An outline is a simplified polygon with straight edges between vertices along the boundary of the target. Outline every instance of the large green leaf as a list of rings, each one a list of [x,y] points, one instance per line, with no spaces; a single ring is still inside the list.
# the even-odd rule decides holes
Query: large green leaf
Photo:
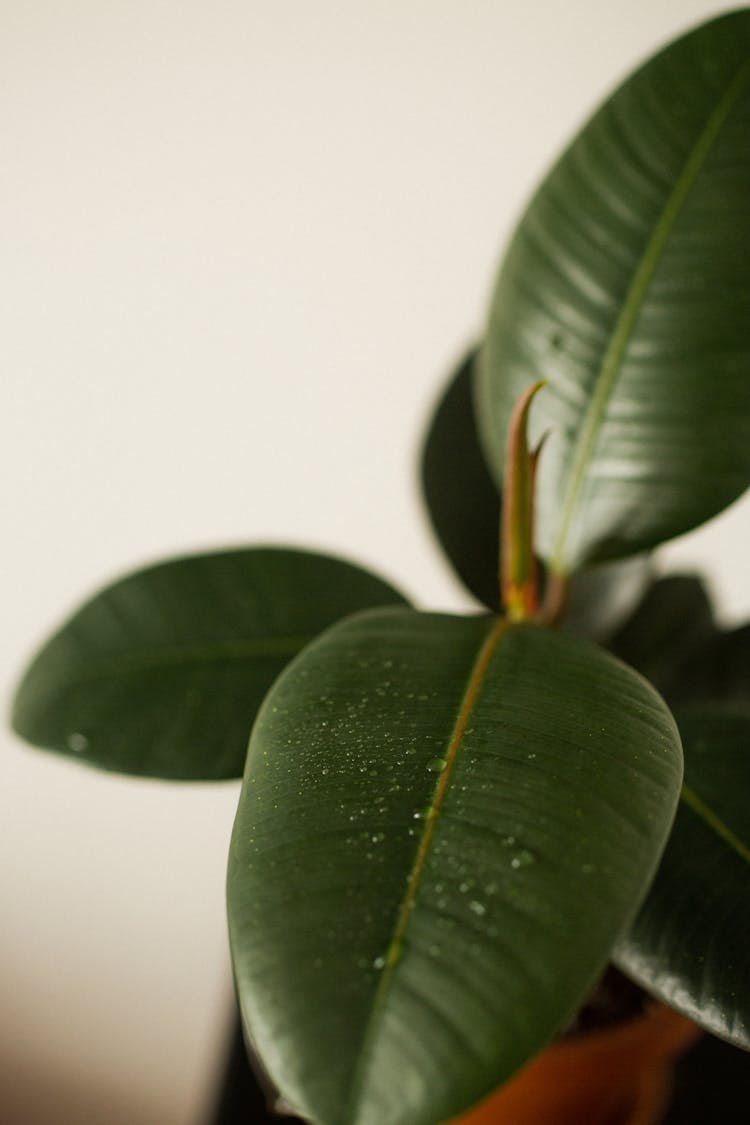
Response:
[[[476,373],[476,351],[472,351],[444,389],[431,420],[421,452],[420,473],[423,495],[435,534],[459,577],[478,601],[495,612],[499,607],[500,494],[490,475],[480,449],[474,414],[472,387]],[[650,578],[650,563],[646,557],[638,556],[632,559],[594,566],[573,576],[564,627],[577,635],[603,641],[632,610]],[[544,587],[545,571],[541,566],[541,582]]]
[[[750,8],[723,15],[675,42],[630,77],[597,112],[550,172],[521,220],[498,278],[480,369],[478,404],[483,443],[496,476],[501,474],[509,415],[521,392],[542,377],[549,385],[534,405],[532,435],[550,431],[539,468],[539,551],[555,572],[569,572],[588,560],[626,556],[689,529],[716,513],[745,489],[749,481],[750,349]]]
[[[218,779],[242,776],[250,728],[261,700],[280,671],[301,648],[337,619],[362,608],[403,602],[401,595],[383,581],[342,560],[295,550],[256,547],[173,560],[133,574],[108,587],[79,609],[42,649],[26,671],[15,698],[12,721],[16,732],[31,742],[108,770],[175,779]]]
[[[653,886],[635,922],[617,949],[617,963],[651,992],[719,1036],[750,1049],[750,943],[750,813],[750,707],[738,704],[733,707],[699,706],[677,713],[685,754],[685,781],[675,826]]]
[[[507,1078],[561,1028],[592,984],[648,885],[670,825],[682,775],[679,741],[671,715],[644,680],[598,649],[562,634],[485,617],[461,618],[393,610],[360,614],[333,628],[296,659],[269,692],[254,728],[230,853],[228,885],[230,933],[236,977],[248,1034],[285,1101],[317,1125],[432,1125],[465,1109]]]

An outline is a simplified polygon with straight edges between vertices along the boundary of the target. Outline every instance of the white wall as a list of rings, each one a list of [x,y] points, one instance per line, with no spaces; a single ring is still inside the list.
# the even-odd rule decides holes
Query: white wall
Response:
[[[73,603],[122,570],[174,553],[248,541],[292,542],[340,551],[382,569],[426,605],[460,609],[464,599],[433,548],[415,489],[415,444],[440,382],[480,326],[499,249],[536,178],[595,102],[642,56],[682,29],[724,7],[704,0],[504,4],[499,0],[213,0],[5,0],[0,6],[1,261],[0,487],[3,500],[2,671],[5,699],[24,658]],[[27,748],[0,733],[0,1120],[6,1125],[199,1125],[216,1066],[230,995],[223,912],[224,857],[237,793],[236,785],[179,787],[100,775]],[[715,565],[724,614],[734,618],[750,608],[739,579],[749,570],[747,501],[722,518],[714,540],[704,531],[669,549],[672,557]]]

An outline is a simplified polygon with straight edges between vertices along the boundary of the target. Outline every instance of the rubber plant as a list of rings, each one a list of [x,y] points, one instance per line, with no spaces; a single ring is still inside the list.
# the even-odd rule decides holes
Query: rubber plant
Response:
[[[244,777],[229,858],[228,909],[233,962],[247,1040],[287,1111],[317,1125],[432,1125],[468,1113],[466,1121],[512,1121],[492,1098],[585,1012],[608,965],[656,1001],[733,1045],[750,1047],[750,810],[750,629],[718,630],[700,582],[688,575],[652,580],[647,552],[715,515],[744,491],[750,475],[750,10],[743,8],[692,30],[649,60],[614,91],[553,166],[520,221],[500,270],[484,337],[440,399],[422,453],[423,485],[435,529],[456,569],[484,608],[468,617],[418,611],[387,583],[348,562],[286,548],[254,547],[166,562],[122,579],[80,608],[32,661],[14,699],[13,726],[31,742],[106,769],[176,780]],[[537,1123],[656,1121],[661,1110],[637,1111],[629,1103],[568,1118],[547,1108]]]

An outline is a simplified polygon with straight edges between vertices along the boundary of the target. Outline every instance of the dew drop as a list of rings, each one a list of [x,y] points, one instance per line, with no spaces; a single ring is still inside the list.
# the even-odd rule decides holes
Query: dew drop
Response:
[[[471,900],[469,903],[469,908],[472,912],[478,916],[482,916],[486,913],[486,909],[485,905],[477,900]]]
[[[384,967],[386,962],[384,956],[379,956],[374,959],[372,964],[374,969],[378,970],[382,970]]]
[[[535,859],[533,855],[530,851],[523,849],[515,854],[511,860],[511,867],[514,869],[518,869],[531,866],[535,863]]]
[[[79,732],[72,732],[67,739],[67,743],[70,750],[75,753],[85,753],[89,745],[89,741],[86,736]]]
[[[434,757],[427,764],[427,770],[431,772],[440,772],[446,768],[446,759],[439,757]]]

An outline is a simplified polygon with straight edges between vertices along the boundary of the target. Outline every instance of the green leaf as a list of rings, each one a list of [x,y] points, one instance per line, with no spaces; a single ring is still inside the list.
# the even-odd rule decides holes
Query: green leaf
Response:
[[[671,575],[656,581],[648,590],[633,614],[610,640],[609,647],[621,659],[637,669],[671,702],[684,696],[686,691],[679,689],[685,667],[690,663],[695,669],[695,661],[701,669],[705,662],[700,653],[718,637],[708,596],[700,579],[692,575]],[[690,679],[696,679],[695,670]]]
[[[421,454],[421,481],[424,498],[437,538],[462,581],[480,603],[493,610],[499,609],[500,494],[489,473],[479,446],[472,401],[476,351],[471,351],[444,391],[431,421]]]
[[[671,697],[680,703],[698,700],[716,702],[750,702],[750,623],[732,630],[714,632],[701,646],[690,652],[680,664],[670,686]]]
[[[550,431],[539,468],[538,535],[539,552],[554,572],[568,573],[590,560],[622,557],[657,544],[708,519],[740,494],[750,480],[750,380],[746,377],[750,358],[750,144],[750,9],[743,9],[717,18],[673,43],[630,77],[597,112],[552,169],[523,216],[500,271],[479,369],[478,408],[483,443],[497,480],[501,472],[512,405],[527,386],[543,378],[549,384],[535,407],[532,437]]]
[[[745,904],[750,901],[750,817],[745,796],[750,788],[750,625],[726,632],[715,629],[706,592],[697,577],[678,576],[661,580],[652,587],[633,618],[614,640],[613,649],[647,675],[674,705],[685,751],[685,785],[673,832],[649,896],[616,956],[623,969],[658,996],[715,1033],[750,1049],[750,1005],[747,1001],[746,978],[750,965],[744,935],[750,921]]]
[[[735,708],[703,706],[677,712],[685,752],[685,781],[675,825],[655,882],[635,923],[618,947],[616,959],[621,968],[655,995],[717,1035],[750,1050],[750,1001],[746,984],[750,976],[750,946],[746,937],[750,928],[750,809],[747,798],[750,788],[750,707],[739,705]]]
[[[307,552],[255,547],[168,561],[125,577],[84,604],[41,650],[24,675],[15,697],[12,719],[15,730],[27,741],[106,769],[161,778],[214,780],[242,776],[250,728],[261,700],[280,671],[299,650],[331,623],[358,609],[404,601],[390,585],[346,562]]]
[[[423,495],[436,536],[456,572],[467,588],[481,604],[494,611],[499,609],[499,568],[501,505],[500,494],[489,473],[479,446],[472,399],[476,352],[472,350],[444,390],[431,421],[421,454],[421,480]],[[572,580],[564,627],[579,636],[603,640],[621,623],[637,602],[650,576],[650,564],[646,557],[639,556],[623,561],[600,565],[577,573]],[[544,585],[545,575],[542,567],[540,582]]]
[[[610,640],[608,647],[620,658],[643,673],[672,705],[696,702],[750,702],[750,623],[731,630],[716,629],[708,596],[699,577],[678,574],[661,579],[651,586],[635,612]]]
[[[567,606],[562,624],[564,629],[579,637],[595,640],[600,643],[606,643],[633,611],[652,577],[652,565],[648,555],[639,555],[627,559],[596,565],[577,572],[571,579]]]
[[[646,889],[669,830],[681,778],[680,743],[670,714],[642,678],[591,645],[528,624],[383,610],[357,615],[331,629],[288,667],[265,701],[255,724],[230,852],[228,900],[234,966],[247,1032],[284,1100],[316,1125],[432,1125],[462,1111],[504,1081],[563,1026],[596,978]]]

